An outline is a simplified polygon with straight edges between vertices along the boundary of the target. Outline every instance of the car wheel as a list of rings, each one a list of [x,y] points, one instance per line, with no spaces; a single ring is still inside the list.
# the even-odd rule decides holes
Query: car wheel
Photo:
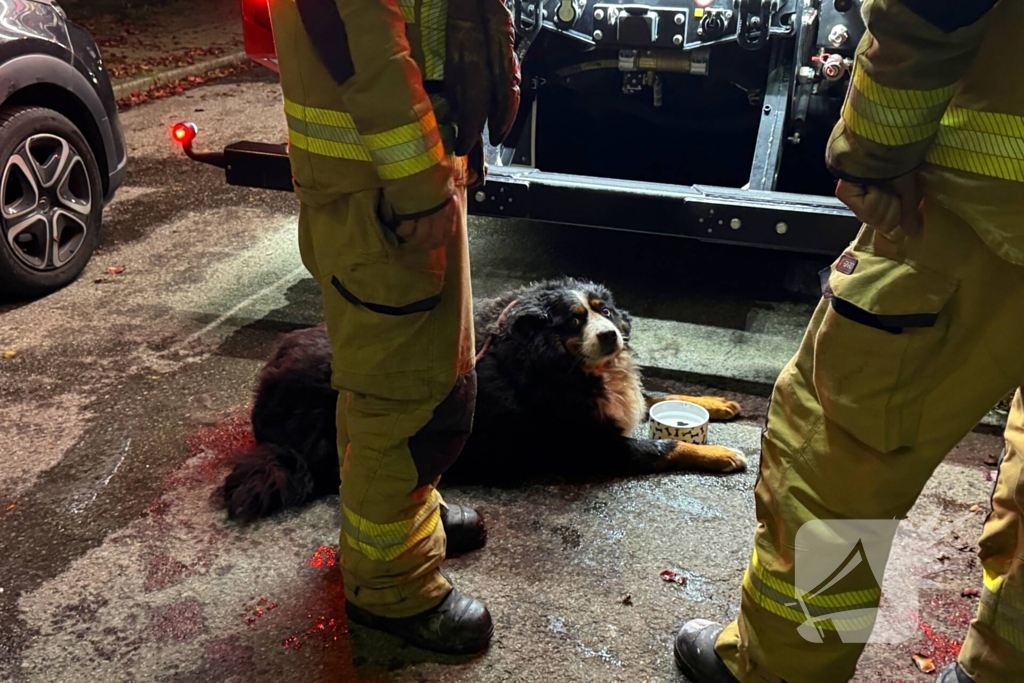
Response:
[[[84,269],[98,243],[103,207],[103,187],[98,165],[90,146],[78,128],[65,117],[55,111],[41,107],[15,106],[0,109],[0,296],[29,297],[50,293],[72,282]]]

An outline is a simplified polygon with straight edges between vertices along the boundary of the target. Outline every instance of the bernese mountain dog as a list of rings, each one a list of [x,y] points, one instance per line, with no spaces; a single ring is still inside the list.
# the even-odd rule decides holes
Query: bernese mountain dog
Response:
[[[509,486],[544,477],[579,481],[596,477],[640,475],[675,470],[733,472],[747,467],[741,452],[721,446],[635,438],[634,434],[652,404],[674,397],[704,406],[714,420],[729,420],[741,412],[738,404],[719,397],[659,396],[644,391],[630,345],[631,316],[616,305],[610,292],[600,284],[571,278],[535,283],[476,304],[478,394],[473,431],[460,457],[445,474],[442,482]],[[340,483],[335,421],[337,391],[331,387],[331,348],[324,325],[288,333],[258,376],[251,422],[257,446],[239,458],[221,489],[230,518],[249,521],[338,492]]]

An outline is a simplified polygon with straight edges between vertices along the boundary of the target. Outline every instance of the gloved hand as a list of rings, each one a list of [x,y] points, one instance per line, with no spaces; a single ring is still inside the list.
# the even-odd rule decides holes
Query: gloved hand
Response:
[[[493,146],[503,142],[517,115],[520,98],[520,74],[518,60],[514,51],[515,36],[512,15],[504,0],[449,0],[448,7],[444,85],[445,96],[454,112],[457,131],[455,155],[466,156],[482,141],[485,119]]]
[[[835,194],[864,224],[889,235],[899,228],[908,236],[919,234],[921,225],[920,214],[921,198],[917,175],[913,172],[884,184],[868,186],[842,180],[838,183]]]
[[[460,222],[461,200],[457,194],[440,210],[425,216],[410,220],[403,220],[397,225],[396,233],[403,243],[407,244],[420,249],[431,251],[441,248],[450,240],[457,230]]]
[[[519,63],[515,50],[515,31],[512,13],[504,0],[479,0],[480,3],[488,49],[488,62],[491,74],[492,96],[487,119],[491,145],[496,146],[501,144],[507,136],[516,118],[520,102],[520,87],[521,77]]]
[[[480,7],[481,0],[449,0],[446,30],[446,59],[444,69],[444,95],[454,112],[457,131],[454,153],[458,156],[465,156],[479,143],[492,97],[492,83],[488,60],[487,39],[482,27],[483,19]]]

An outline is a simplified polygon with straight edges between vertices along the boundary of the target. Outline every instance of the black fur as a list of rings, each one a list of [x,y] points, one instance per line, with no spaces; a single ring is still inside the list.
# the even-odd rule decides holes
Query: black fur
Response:
[[[572,320],[581,303],[573,291],[585,291],[587,301],[601,302],[585,314],[605,315],[621,331],[625,354],[629,354],[630,315],[616,307],[608,289],[590,282],[566,279],[535,284],[477,304],[475,318],[477,350],[491,340],[478,366],[478,394],[474,428],[461,456],[444,475],[444,483],[510,485],[545,475],[581,479],[596,476],[653,473],[676,445],[673,441],[636,440],[624,435],[618,422],[601,416],[600,402],[606,390],[601,378],[578,352],[581,330]],[[252,419],[257,448],[243,456],[225,481],[223,491],[230,516],[247,521],[339,491],[339,461],[336,449],[335,409],[338,394],[330,385],[331,350],[324,325],[288,334],[259,375]]]

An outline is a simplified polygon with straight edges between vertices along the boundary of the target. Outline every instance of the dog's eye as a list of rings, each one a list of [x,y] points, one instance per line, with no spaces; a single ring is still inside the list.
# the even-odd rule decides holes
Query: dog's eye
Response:
[[[611,316],[611,312],[607,307],[603,307],[601,311],[601,314],[606,317],[610,317]]]
[[[582,324],[582,319],[574,316],[570,321],[571,327],[575,329],[580,327]]]

